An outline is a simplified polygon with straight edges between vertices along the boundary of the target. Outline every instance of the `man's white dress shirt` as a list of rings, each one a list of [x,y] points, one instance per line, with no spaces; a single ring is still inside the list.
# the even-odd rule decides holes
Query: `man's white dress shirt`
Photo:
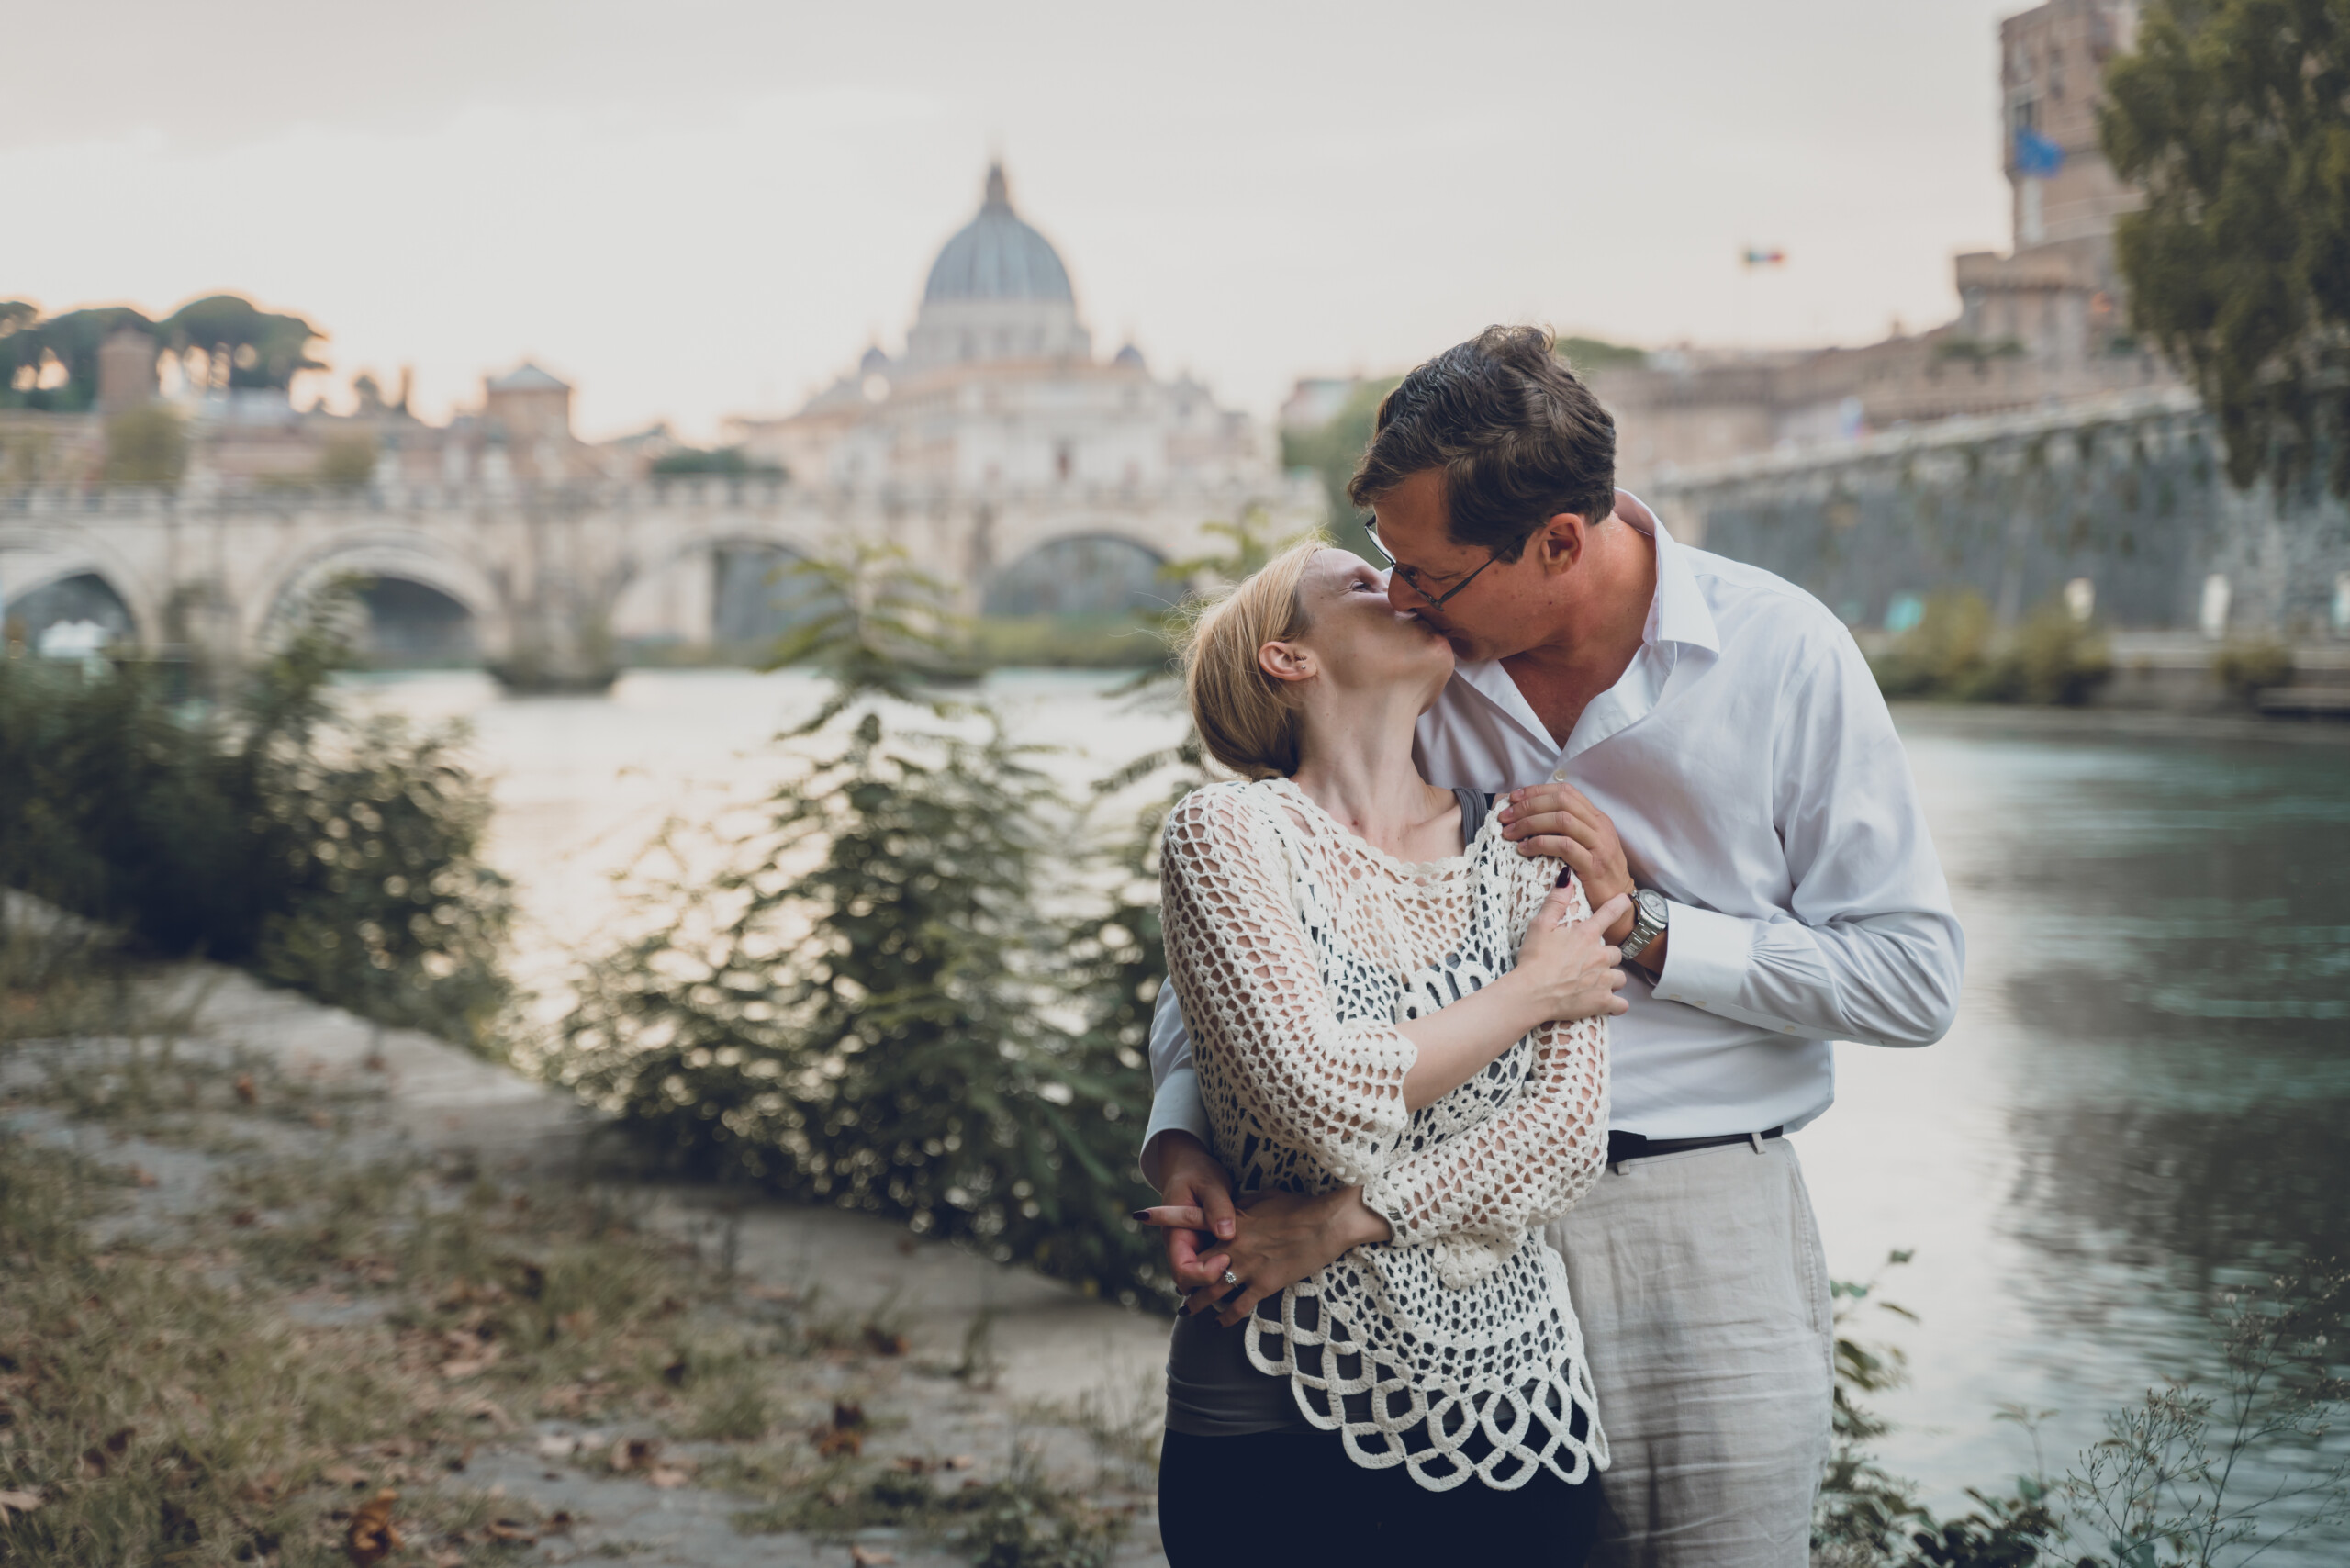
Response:
[[[1572,783],[1614,822],[1637,883],[1662,891],[1673,904],[1663,974],[1627,965],[1628,1013],[1612,1023],[1612,1128],[1664,1139],[1796,1129],[1820,1114],[1834,1098],[1832,1040],[1922,1047],[1948,1031],[1959,996],[1964,946],[1901,745],[1874,678],[1848,630],[1815,599],[1769,572],[1674,543],[1661,523],[1653,532],[1657,584],[1640,649],[1618,681],[1587,706],[1563,748],[1549,734],[1500,662],[1463,664],[1417,728],[1416,755],[1429,783],[1497,793],[1553,779]],[[1169,985],[1159,994],[1150,1043],[1157,1093],[1145,1143],[1177,1126],[1209,1141],[1186,1032]]]

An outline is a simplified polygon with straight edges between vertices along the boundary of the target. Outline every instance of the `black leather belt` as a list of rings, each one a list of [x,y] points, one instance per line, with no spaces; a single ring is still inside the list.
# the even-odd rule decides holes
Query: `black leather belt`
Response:
[[[1611,1131],[1608,1137],[1608,1164],[1615,1165],[1626,1161],[1740,1144],[1758,1145],[1761,1141],[1783,1137],[1785,1130],[1782,1125],[1758,1133],[1676,1139],[1654,1139],[1636,1133]]]

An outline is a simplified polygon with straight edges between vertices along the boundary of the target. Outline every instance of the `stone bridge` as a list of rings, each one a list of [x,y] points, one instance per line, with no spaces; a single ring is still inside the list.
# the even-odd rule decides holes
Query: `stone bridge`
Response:
[[[1646,497],[1677,532],[1720,554],[1762,566],[1808,589],[1855,628],[1903,629],[1924,596],[1953,586],[1975,588],[2007,624],[2061,596],[2121,629],[2305,639],[2350,636],[2350,510],[2315,480],[2281,494],[2266,482],[2241,492],[2227,483],[2214,423],[2190,393],[2177,388],[2110,396],[2027,412],[1937,421],[1851,441],[1666,473]]]
[[[980,495],[822,489],[779,481],[708,476],[642,485],[334,492],[301,489],[205,498],[127,487],[0,492],[0,592],[13,616],[72,592],[104,609],[118,639],[232,661],[251,656],[310,590],[343,574],[397,587],[463,631],[457,644],[519,686],[588,686],[608,679],[623,644],[665,643],[697,649],[773,635],[775,566],[854,539],[893,543],[962,594],[964,609],[1020,613],[1117,610],[1169,590],[1156,567],[1213,547],[1203,525],[1260,506],[1294,527],[1321,521],[1321,492],[1311,482],[1130,491],[1070,485]]]

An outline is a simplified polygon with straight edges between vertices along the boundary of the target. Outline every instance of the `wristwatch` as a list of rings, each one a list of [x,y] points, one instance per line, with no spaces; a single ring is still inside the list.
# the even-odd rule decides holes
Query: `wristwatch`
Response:
[[[1619,953],[1626,963],[1633,962],[1660,936],[1667,931],[1670,904],[1662,893],[1647,889],[1637,889],[1634,895],[1636,918],[1632,930],[1619,946]]]

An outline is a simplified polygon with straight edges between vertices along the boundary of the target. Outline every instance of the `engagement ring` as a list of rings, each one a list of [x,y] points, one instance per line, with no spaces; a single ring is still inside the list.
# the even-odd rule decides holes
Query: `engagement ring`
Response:
[[[1225,1285],[1237,1287],[1242,1282],[1234,1271],[1228,1269],[1223,1272],[1222,1280]]]

